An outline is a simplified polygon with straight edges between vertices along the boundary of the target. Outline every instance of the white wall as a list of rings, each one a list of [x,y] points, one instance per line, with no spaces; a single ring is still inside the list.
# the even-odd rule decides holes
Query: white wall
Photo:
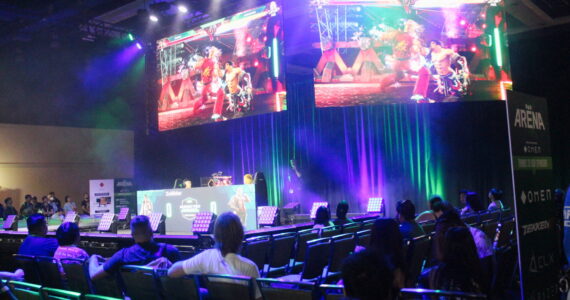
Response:
[[[65,195],[70,195],[78,204],[84,192],[88,192],[90,179],[132,178],[134,171],[134,136],[132,131],[45,126],[0,124],[0,201],[9,196],[13,198],[17,209],[19,208],[25,194],[31,194],[40,197],[51,191],[55,192],[57,197],[62,201]]]

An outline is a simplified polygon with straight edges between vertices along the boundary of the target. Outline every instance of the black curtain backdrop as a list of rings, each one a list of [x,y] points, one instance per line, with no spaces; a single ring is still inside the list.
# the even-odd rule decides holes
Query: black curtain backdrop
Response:
[[[300,201],[305,212],[314,200],[328,200],[334,208],[341,199],[348,201],[352,211],[365,211],[368,197],[384,197],[389,216],[394,214],[396,200],[411,199],[416,203],[418,211],[426,209],[428,197],[437,193],[457,205],[457,191],[463,188],[475,190],[486,203],[486,193],[492,186],[505,189],[507,205],[512,204],[510,166],[504,102],[382,105],[340,108],[314,109],[312,78],[289,76],[288,81],[288,111],[165,132],[139,133],[136,138],[136,179],[140,189],[169,189],[176,178],[188,177],[198,186],[200,177],[221,171],[234,177],[234,183],[243,183],[243,174],[264,171],[268,183],[269,203],[273,205],[283,205],[290,201]],[[298,189],[288,162],[295,158],[305,186],[300,195],[289,191]]]

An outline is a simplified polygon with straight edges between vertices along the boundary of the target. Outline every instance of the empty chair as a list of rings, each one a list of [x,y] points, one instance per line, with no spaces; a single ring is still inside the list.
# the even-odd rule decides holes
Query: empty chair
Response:
[[[95,293],[99,295],[107,296],[117,298],[123,298],[123,294],[120,282],[121,279],[118,274],[113,274],[115,275],[108,276],[104,278],[95,280],[92,281],[92,287]]]
[[[65,273],[67,281],[67,288],[72,291],[78,292],[83,294],[87,294],[92,292],[90,284],[86,262],[82,260],[69,258],[60,259],[60,263]]]
[[[359,223],[346,223],[348,224],[344,224],[342,228],[342,233],[354,233],[358,232],[361,228],[361,224]]]
[[[284,233],[282,234],[278,234],[273,236],[271,242],[268,258],[267,264],[264,269],[263,276],[268,277],[276,276],[285,274],[287,272],[295,245],[296,235],[295,233]]]
[[[328,265],[329,262],[331,242],[329,238],[322,238],[307,242],[307,246],[305,258],[302,270],[300,274],[291,274],[279,278],[286,281],[319,281],[322,277],[324,268]]]
[[[400,299],[415,299],[422,300],[427,298],[430,299],[450,299],[448,300],[457,299],[487,299],[487,296],[483,294],[479,294],[462,292],[453,291],[433,290],[417,288],[404,288],[400,290]]]
[[[418,277],[421,273],[430,251],[430,247],[431,239],[428,235],[424,235],[426,236],[417,237],[409,241],[408,250],[406,254],[407,260],[407,279],[406,286],[414,286],[417,281]]]
[[[247,258],[253,261],[257,266],[260,271],[264,271],[264,266],[266,263],[271,244],[270,236],[262,236],[248,239],[243,243],[242,248],[242,256]]]
[[[322,295],[324,295],[324,299],[327,300],[337,300],[346,299],[344,295],[344,286],[340,285],[327,284],[323,284],[319,286]]]
[[[420,225],[426,234],[428,234],[428,235],[434,232],[436,223],[431,221],[426,222],[420,223]]]
[[[332,238],[331,252],[331,256],[329,265],[328,265],[326,274],[327,280],[330,277],[339,277],[341,265],[344,259],[350,255],[350,253],[354,251],[356,244],[355,240],[354,235],[349,233],[336,236]]]
[[[47,287],[58,289],[65,289],[64,284],[59,267],[57,259],[51,257],[47,257],[37,256],[36,260],[38,271],[40,275],[42,286]]]
[[[230,275],[203,275],[205,285],[208,290],[208,299],[215,300],[228,300],[239,299],[248,300],[246,299],[255,300],[256,298],[256,290],[257,288],[254,284],[254,279],[250,277]]]
[[[297,271],[302,267],[302,263],[304,262],[307,245],[308,240],[313,240],[318,238],[318,232],[312,229],[308,229],[304,230],[298,232],[297,237],[295,251],[293,264],[291,267],[293,272]]]
[[[61,300],[65,299],[72,300],[82,300],[81,293],[70,291],[45,287],[44,286],[41,290],[41,294],[43,295],[43,300],[51,300],[49,299],[57,300]]]
[[[181,300],[196,300],[200,299],[200,295],[198,282],[196,277],[192,275],[187,276],[178,278],[171,278],[166,276],[167,270],[157,270],[157,274],[161,276],[159,277],[164,299]]]
[[[16,265],[24,271],[24,278],[26,282],[34,284],[41,284],[41,278],[39,274],[35,257],[32,256],[15,254],[13,256],[16,262]]]
[[[370,245],[371,231],[370,229],[366,230],[363,230],[356,233],[356,241],[357,245],[363,247],[367,248]]]
[[[315,283],[299,282],[285,282],[278,280],[274,279],[262,278],[264,279],[258,278],[256,280],[259,287],[263,296],[264,300],[312,300],[314,293],[316,285]]]
[[[161,297],[160,289],[156,281],[154,269],[149,267],[128,265],[121,267],[120,272],[127,296],[134,300],[145,299],[156,299]]]
[[[320,237],[324,238],[326,237],[330,237],[341,234],[342,232],[342,226],[329,226],[321,229],[320,236]]]
[[[41,286],[39,285],[26,282],[11,281],[7,283],[9,287],[18,300],[42,300],[41,290]]]

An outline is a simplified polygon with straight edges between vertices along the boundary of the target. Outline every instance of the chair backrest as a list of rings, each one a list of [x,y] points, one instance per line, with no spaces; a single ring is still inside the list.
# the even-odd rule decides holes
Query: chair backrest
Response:
[[[429,222],[424,222],[420,224],[422,228],[426,234],[430,234],[434,232],[436,223],[433,221],[427,221]]]
[[[42,284],[42,286],[57,289],[63,289],[65,288],[61,272],[58,263],[57,258],[49,257],[37,256],[36,261]]]
[[[293,299],[298,300],[313,300],[314,290],[315,292],[315,283],[299,282],[285,282],[275,279],[262,278],[258,278],[256,281],[263,296],[264,300],[289,300]]]
[[[46,287],[41,288],[41,293],[43,297],[43,300],[82,300],[81,293],[70,291],[65,290]]]
[[[107,277],[95,280],[92,281],[92,285],[93,289],[96,294],[110,297],[119,298],[123,298],[123,293],[120,282],[121,278],[118,273],[111,276],[107,276]]]
[[[362,230],[364,230],[371,229],[375,221],[374,219],[372,220],[367,220],[362,222]]]
[[[497,233],[498,223],[496,220],[492,220],[490,221],[489,221],[482,223],[482,229],[486,236],[493,242],[494,242],[497,236]]]
[[[495,241],[494,242],[494,248],[501,248],[507,246],[513,238],[514,234],[515,226],[515,221],[512,219],[504,221],[502,221],[498,226],[497,232],[497,237]]]
[[[330,262],[327,271],[327,276],[332,273],[340,272],[341,265],[344,259],[350,255],[354,251],[356,244],[354,234],[348,233],[332,237],[332,242],[331,249],[332,249]]]
[[[41,300],[42,296],[40,291],[42,286],[25,282],[14,281],[10,281],[8,284],[14,295],[20,300]]]
[[[321,284],[319,288],[320,288],[321,292],[324,296],[324,300],[336,300],[347,299],[344,295],[344,286],[340,285],[326,284]]]
[[[431,239],[428,235],[417,237],[409,241],[407,257],[407,281],[406,286],[413,286],[417,280],[418,276],[421,274],[424,264],[428,257],[430,249]]]
[[[371,232],[371,230],[370,229],[366,230],[358,231],[356,234],[356,241],[357,245],[367,248],[370,244]]]
[[[330,255],[331,239],[327,238],[319,238],[321,239],[312,240],[307,243],[307,247],[306,252],[305,259],[301,276],[301,280],[319,280],[322,276],[324,268],[329,264]]]
[[[68,258],[60,259],[60,263],[65,273],[67,281],[67,288],[72,291],[78,292],[83,294],[87,294],[92,292],[92,290],[89,276],[88,275],[88,271],[86,261],[77,259]]]
[[[461,218],[464,223],[472,226],[477,224],[480,223],[479,220],[479,214],[475,213],[465,216]]]
[[[184,277],[178,278],[171,278],[166,276],[167,270],[157,270],[157,274],[160,274],[160,277],[159,277],[162,289],[162,293],[165,299],[180,300],[196,300],[200,299],[200,295],[198,282],[196,276],[190,275]]]
[[[359,231],[361,229],[362,225],[359,223],[347,223],[342,226],[342,233],[355,233]]]
[[[315,231],[311,229],[306,229],[308,230],[303,230],[298,232],[296,244],[295,255],[295,261],[298,262],[303,262],[305,258],[305,254],[307,246],[307,241],[312,240],[318,238],[318,232]]]
[[[206,287],[208,290],[208,299],[215,300],[231,300],[236,299],[251,300],[255,300],[255,290],[254,281],[251,277],[227,275],[203,275]]]
[[[153,268],[142,266],[128,265],[121,267],[120,272],[125,289],[125,292],[127,296],[134,300],[145,299],[157,299],[161,297],[160,288],[159,284],[157,282],[155,271]]]
[[[39,274],[35,257],[32,256],[15,254],[13,256],[16,262],[16,265],[23,270],[25,274],[24,278],[26,282],[34,284],[41,284],[41,278]]]
[[[124,300],[121,298],[117,298],[105,296],[90,294],[85,294],[84,296],[84,300]]]
[[[329,226],[321,229],[320,236],[320,237],[324,238],[325,237],[330,237],[341,234],[342,232],[342,226]]]
[[[278,234],[273,236],[271,243],[270,251],[269,255],[268,262],[269,267],[274,268],[283,267],[288,265],[293,252],[295,243],[296,237],[294,233],[284,233],[282,234]]]
[[[435,299],[482,299],[487,299],[487,296],[483,294],[468,293],[464,292],[453,291],[433,290],[417,288],[404,288],[400,290],[400,299],[425,299],[424,296],[429,296]]]
[[[269,236],[260,236],[262,237],[257,237],[246,240],[242,247],[242,256],[243,256],[253,261],[257,266],[259,270],[263,270],[264,266],[267,261],[267,256],[268,256],[271,244],[271,240]]]

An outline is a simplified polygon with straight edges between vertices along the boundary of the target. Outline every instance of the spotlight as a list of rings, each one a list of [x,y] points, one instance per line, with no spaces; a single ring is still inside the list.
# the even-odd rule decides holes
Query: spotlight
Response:
[[[263,226],[263,225],[268,226],[275,226],[279,219],[279,212],[277,207],[273,206],[259,206],[258,209],[258,225]]]
[[[134,36],[130,33],[129,32],[128,37],[130,41],[134,41]]]
[[[139,50],[142,49],[142,45],[141,44],[137,42],[136,45],[136,46]]]
[[[486,29],[487,27],[486,23],[485,25],[484,23],[482,26],[483,29]]]
[[[368,199],[367,212],[370,213],[380,213],[384,212],[384,201],[382,197],[372,197]]]
[[[462,26],[465,26],[467,23],[463,18],[460,22],[461,27]]]
[[[254,62],[254,67],[258,67],[259,63],[257,60],[255,61]]]
[[[188,8],[184,5],[180,4],[178,6],[178,11],[181,13],[186,13],[188,12]]]
[[[214,213],[210,212],[200,212],[198,213],[197,213],[194,220],[192,224],[192,229],[191,229],[194,234],[208,234],[212,233],[213,227],[217,216]]]
[[[251,35],[250,37],[249,35],[246,39],[246,42],[249,43],[252,41]]]
[[[470,52],[476,52],[477,51],[477,47],[476,46],[472,46],[470,50],[472,51]]]
[[[153,14],[150,14],[149,16],[149,20],[153,22],[158,22],[158,20],[159,20],[157,16]]]

